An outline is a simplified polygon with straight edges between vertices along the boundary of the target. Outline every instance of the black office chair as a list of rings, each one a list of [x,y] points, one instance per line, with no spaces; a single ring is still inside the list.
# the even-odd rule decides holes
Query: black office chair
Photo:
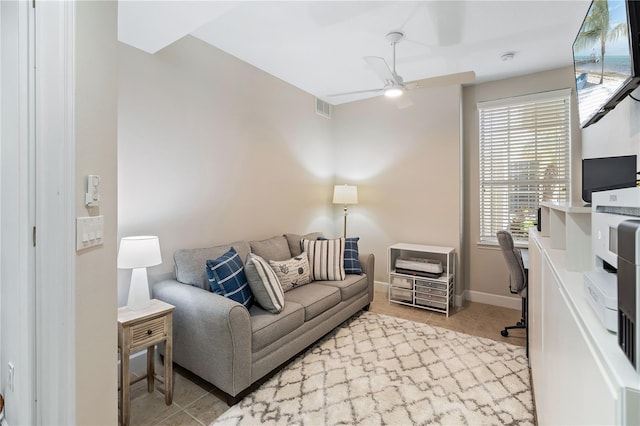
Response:
[[[514,325],[505,327],[501,332],[502,336],[507,337],[509,334],[508,330],[513,329],[525,329],[527,341],[527,355],[528,353],[528,338],[527,315],[527,271],[524,266],[520,249],[515,248],[511,234],[507,231],[502,230],[496,233],[497,238],[509,270],[509,286],[511,294],[519,294],[522,299],[522,315],[521,320]]]

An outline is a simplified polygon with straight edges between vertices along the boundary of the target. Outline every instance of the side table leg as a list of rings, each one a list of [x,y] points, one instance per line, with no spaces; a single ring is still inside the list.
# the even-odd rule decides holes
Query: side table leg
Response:
[[[130,367],[130,351],[126,344],[121,353],[121,395],[120,393],[121,401],[121,408],[122,426],[129,426],[130,404],[130,379],[129,375]]]
[[[167,405],[171,405],[172,401],[173,384],[172,381],[172,314],[169,314],[167,319],[168,323],[168,328],[169,332],[165,341],[165,356],[164,360],[165,390],[165,402]]]
[[[147,348],[147,376],[148,392],[151,393],[154,391],[155,369],[155,345],[152,345]]]

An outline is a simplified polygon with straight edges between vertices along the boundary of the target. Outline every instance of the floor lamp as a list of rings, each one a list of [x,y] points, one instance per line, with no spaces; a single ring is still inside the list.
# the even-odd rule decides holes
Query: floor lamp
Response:
[[[353,185],[348,185],[335,185],[334,189],[333,202],[335,204],[344,204],[344,239],[347,235],[346,233],[347,219],[347,204],[358,204],[357,186]]]
[[[150,299],[146,267],[158,265],[162,263],[158,236],[134,236],[132,237],[126,237],[121,239],[117,260],[117,267],[120,269],[132,269],[131,281],[129,291],[127,306],[132,310],[138,310],[146,307],[150,305]]]

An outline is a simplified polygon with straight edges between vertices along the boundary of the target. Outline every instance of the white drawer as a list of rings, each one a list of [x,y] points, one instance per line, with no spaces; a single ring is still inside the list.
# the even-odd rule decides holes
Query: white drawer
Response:
[[[410,290],[403,289],[399,288],[391,287],[390,292],[390,299],[392,300],[405,302],[410,303],[412,303],[413,296],[413,292]]]
[[[432,287],[416,285],[415,290],[417,294],[419,293],[423,295],[437,296],[441,296],[445,299],[446,299],[447,293],[446,289],[434,288]]]
[[[417,286],[427,287],[435,289],[440,289],[446,291],[447,289],[447,284],[443,282],[428,280],[416,280],[416,286]]]
[[[407,277],[397,276],[393,275],[391,278],[391,285],[397,287],[408,289],[413,289],[413,279]]]
[[[445,310],[447,308],[447,304],[446,301],[441,301],[442,298],[434,298],[420,297],[416,294],[415,303],[418,305],[426,306]]]

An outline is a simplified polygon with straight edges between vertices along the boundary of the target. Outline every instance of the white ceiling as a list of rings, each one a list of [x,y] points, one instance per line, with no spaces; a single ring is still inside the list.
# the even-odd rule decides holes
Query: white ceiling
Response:
[[[391,66],[392,50],[384,35],[390,31],[399,30],[405,33],[405,39],[397,45],[397,72],[407,81],[473,70],[476,74],[476,83],[572,65],[572,45],[591,0],[433,1],[408,2],[404,1],[231,1],[148,1],[120,0],[118,37],[120,41],[150,53],[154,53],[189,34],[334,105],[373,96],[369,94],[327,98],[328,94],[383,87],[382,82],[364,60],[362,56],[381,56]],[[501,54],[514,51],[515,57],[510,61],[501,61]]]

